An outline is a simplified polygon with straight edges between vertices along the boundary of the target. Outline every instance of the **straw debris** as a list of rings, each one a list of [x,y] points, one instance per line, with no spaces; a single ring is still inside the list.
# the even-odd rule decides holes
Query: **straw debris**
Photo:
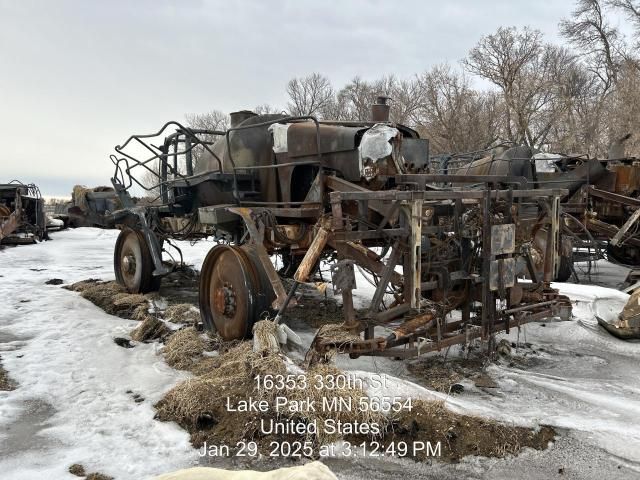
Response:
[[[132,340],[140,342],[148,342],[153,340],[160,339],[168,335],[170,331],[162,321],[152,316],[147,315],[140,325],[130,333]]]
[[[166,362],[173,367],[182,370],[188,370],[194,367],[202,357],[202,353],[206,350],[206,342],[192,326],[178,331],[171,335],[165,345],[163,351]]]
[[[148,310],[148,301],[154,295],[131,294],[127,292],[125,288],[114,281],[105,282],[93,279],[78,282],[66,288],[80,293],[82,297],[90,301],[102,309],[107,313],[128,319],[141,319],[142,312],[146,313]]]
[[[7,371],[3,368],[1,358],[0,356],[0,391],[11,391],[16,388],[16,384],[8,375]]]
[[[166,320],[175,323],[194,325],[200,321],[200,312],[194,305],[186,303],[182,303],[169,306],[164,312],[163,317]]]

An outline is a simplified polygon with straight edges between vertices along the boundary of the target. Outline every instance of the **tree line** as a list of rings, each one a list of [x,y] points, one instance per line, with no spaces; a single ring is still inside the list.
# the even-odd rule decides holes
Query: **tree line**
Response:
[[[314,115],[321,119],[349,121],[370,119],[370,106],[378,95],[390,96],[391,121],[411,126],[430,139],[432,153],[467,152],[482,150],[498,144],[525,145],[550,152],[586,154],[605,158],[610,144],[632,133],[626,150],[640,157],[640,59],[636,53],[640,45],[640,0],[577,0],[573,14],[559,22],[559,31],[566,44],[559,45],[548,42],[540,31],[531,28],[501,27],[491,34],[481,37],[458,66],[443,63],[405,80],[391,75],[372,80],[365,80],[357,76],[341,88],[335,88],[328,77],[320,73],[291,79],[286,86],[288,102],[285,108],[262,105],[255,108],[256,113],[286,112],[291,115]],[[187,123],[194,128],[225,129],[229,123],[228,115],[216,109],[207,113],[187,115]],[[628,38],[614,25],[612,19],[615,14],[622,15],[633,34]]]

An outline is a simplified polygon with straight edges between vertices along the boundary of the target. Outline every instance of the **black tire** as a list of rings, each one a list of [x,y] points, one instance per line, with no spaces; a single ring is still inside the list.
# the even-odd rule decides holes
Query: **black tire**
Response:
[[[565,282],[570,279],[573,272],[573,255],[569,256],[560,256],[559,265],[555,281],[560,282]]]
[[[161,277],[153,275],[154,266],[152,257],[147,243],[142,232],[124,226],[118,237],[114,251],[114,270],[117,282],[125,287],[129,293],[147,293],[159,290],[161,281]]]

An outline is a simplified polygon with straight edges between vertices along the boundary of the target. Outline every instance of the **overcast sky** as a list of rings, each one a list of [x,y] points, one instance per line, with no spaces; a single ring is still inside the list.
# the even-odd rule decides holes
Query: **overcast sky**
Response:
[[[572,11],[573,1],[523,0],[353,1],[349,0],[233,1],[114,1],[0,0],[0,182],[18,179],[39,184],[45,196],[69,196],[73,184],[109,184],[112,168],[108,156],[129,134],[151,132],[170,119],[184,120],[184,113],[199,113],[215,108],[228,112],[266,103],[279,106],[286,105],[285,86],[290,78],[317,71],[326,74],[337,88],[357,75],[370,80],[389,73],[405,78],[443,62],[457,63],[483,35],[494,32],[498,26],[531,25],[557,41],[557,22]]]

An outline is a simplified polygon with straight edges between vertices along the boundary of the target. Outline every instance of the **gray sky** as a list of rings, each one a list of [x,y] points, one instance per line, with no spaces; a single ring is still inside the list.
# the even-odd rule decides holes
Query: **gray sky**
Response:
[[[443,62],[457,63],[483,35],[494,32],[498,26],[531,25],[557,41],[557,22],[573,9],[573,1],[522,0],[356,1],[347,0],[235,1],[124,1],[0,0],[0,136],[3,145],[0,160],[0,182],[18,179],[39,184],[45,196],[68,196],[74,184],[109,184],[112,168],[108,156],[129,134],[153,132],[169,119],[184,120],[184,113],[198,113],[216,108],[228,112],[266,103],[281,106],[286,105],[285,86],[289,79],[316,71],[326,74],[337,88],[357,75],[370,80],[389,73],[405,78]]]

